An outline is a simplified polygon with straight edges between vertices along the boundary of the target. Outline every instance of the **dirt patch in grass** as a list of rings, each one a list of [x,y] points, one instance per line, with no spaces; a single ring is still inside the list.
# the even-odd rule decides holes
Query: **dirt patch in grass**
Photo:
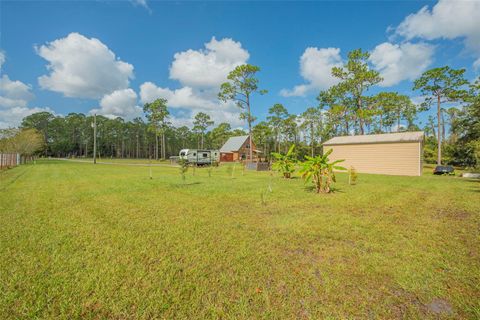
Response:
[[[467,211],[463,210],[455,209],[445,209],[441,208],[443,209],[438,210],[435,216],[435,217],[440,218],[445,218],[463,220],[467,219],[471,217],[471,213]]]
[[[453,308],[449,302],[443,299],[437,298],[435,298],[429,303],[425,305],[426,310],[431,313],[436,315],[443,316],[451,316],[455,313],[454,312]]]
[[[401,288],[396,288],[398,289],[393,290],[394,302],[395,300],[392,310],[395,319],[406,319],[411,312],[412,306],[419,312],[424,313],[424,309],[422,304],[417,296],[413,293]]]

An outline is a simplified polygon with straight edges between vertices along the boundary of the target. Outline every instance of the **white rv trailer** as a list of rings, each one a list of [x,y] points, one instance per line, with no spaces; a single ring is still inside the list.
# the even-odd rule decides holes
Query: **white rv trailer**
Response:
[[[189,163],[200,165],[210,165],[214,163],[219,161],[220,157],[220,150],[213,150],[191,149],[182,149],[179,154],[179,158],[185,160]]]

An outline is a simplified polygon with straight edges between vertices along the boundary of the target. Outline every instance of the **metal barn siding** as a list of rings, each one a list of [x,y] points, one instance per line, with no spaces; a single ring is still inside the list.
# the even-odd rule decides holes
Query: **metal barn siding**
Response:
[[[352,166],[360,173],[367,173],[393,175],[420,176],[422,172],[423,144],[423,132],[408,132],[404,133],[384,134],[375,135],[339,137],[331,139],[324,144],[324,151],[333,149],[330,160],[346,159],[340,164],[348,169]]]

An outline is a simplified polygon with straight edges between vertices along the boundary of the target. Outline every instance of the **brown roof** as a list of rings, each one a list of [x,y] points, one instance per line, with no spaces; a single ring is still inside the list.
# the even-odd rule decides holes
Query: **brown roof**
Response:
[[[357,144],[380,143],[403,142],[410,142],[423,141],[424,137],[424,131],[418,131],[416,132],[402,132],[382,134],[359,135],[351,136],[343,136],[335,137],[322,144],[324,145],[336,145]]]

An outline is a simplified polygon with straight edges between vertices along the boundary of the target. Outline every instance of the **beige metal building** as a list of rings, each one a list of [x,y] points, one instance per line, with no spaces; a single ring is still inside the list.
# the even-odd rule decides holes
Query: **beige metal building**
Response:
[[[345,159],[340,165],[347,168],[354,167],[359,173],[368,173],[394,175],[420,176],[422,172],[423,146],[424,132],[401,132],[397,133],[364,135],[334,137],[323,144],[324,152],[333,148],[332,154],[328,157],[332,160]]]

